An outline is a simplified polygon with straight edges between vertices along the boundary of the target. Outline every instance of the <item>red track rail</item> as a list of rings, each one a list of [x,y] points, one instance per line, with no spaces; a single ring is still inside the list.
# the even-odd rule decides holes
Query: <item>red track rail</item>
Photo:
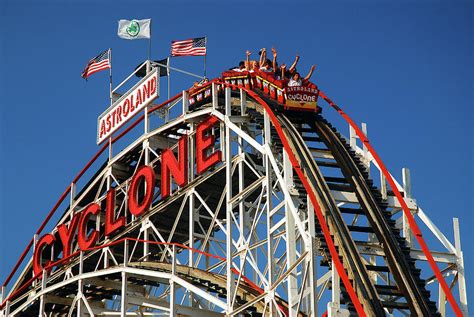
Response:
[[[360,317],[361,316],[366,316],[362,306],[350,282],[336,250],[320,207],[307,179],[290,147],[282,128],[269,105],[255,93],[251,90],[244,87],[232,85],[227,83],[222,83],[215,79],[207,84],[218,83],[230,87],[244,90],[253,98],[259,102],[266,110],[288,154],[293,167],[300,178],[305,188],[314,207],[316,216],[321,225],[326,242],[338,273]],[[320,96],[332,107],[352,126],[379,166],[402,207],[403,211],[407,218],[411,229],[416,237],[419,244],[438,280],[445,294],[447,299],[457,316],[462,316],[461,310],[457,304],[452,293],[434,260],[423,238],[420,230],[415,220],[391,176],[382,161],[369,142],[368,138],[347,114],[322,92],[320,92]],[[63,193],[58,201],[49,213],[35,234],[40,234],[60,205],[67,196],[71,188],[70,184]],[[105,150],[109,146],[105,143],[74,179],[71,184],[76,183]],[[32,238],[11,272],[5,281],[2,286],[7,286],[26,256],[33,244]],[[126,134],[143,120],[144,115],[142,115],[117,136],[112,139],[113,144]],[[179,98],[182,94],[177,95],[161,104],[148,110],[148,113],[154,112]],[[7,300],[24,289],[36,276],[22,286],[4,301],[0,306],[3,307]]]
[[[202,255],[222,261],[226,261],[226,258],[218,255],[216,255],[193,248],[180,243],[166,242],[162,242],[133,238],[121,238],[121,239],[99,246],[92,247],[84,251],[76,251],[68,256],[45,266],[44,270],[48,271],[55,267],[67,262],[71,259],[78,257],[81,252],[83,253],[101,249],[117,245],[128,241],[152,244],[153,245],[160,245],[175,246],[182,249],[189,250]],[[30,285],[35,280],[42,276],[42,272],[40,272],[27,281],[0,304],[0,308],[4,307],[7,301],[10,301],[15,298]],[[241,275],[242,279],[252,288],[260,294],[261,294],[265,291],[254,283],[244,275]],[[288,316],[288,312],[286,308],[279,303],[279,308],[285,316]],[[232,272],[236,275],[240,275],[240,271],[232,267]]]
[[[292,150],[280,124],[271,107],[259,96],[251,90],[235,86],[229,84],[225,84],[226,86],[238,88],[245,90],[249,95],[260,103],[265,109],[280,138],[292,165],[299,177],[308,194],[321,227],[333,261],[337,271],[350,297],[359,316],[365,317],[366,315],[354,289],[345,270],[343,265],[340,260],[328,227],[319,204],[307,178],[300,166],[298,161]]]
[[[355,131],[357,135],[369,151],[387,180],[390,186],[401,206],[404,213],[408,220],[409,225],[430,265],[442,288],[445,294],[447,299],[456,315],[457,316],[461,317],[462,313],[451,291],[437,265],[431,253],[413,216],[402,195],[398,189],[390,173],[370,143],[367,137],[353,120],[338,106],[321,91],[320,92],[320,96],[345,119]]]
[[[37,235],[40,235],[42,231],[56,211],[61,204],[67,196],[71,189],[72,184],[77,183],[78,181],[107,148],[109,144],[104,144],[99,150],[92,158],[76,176],[71,183],[65,190],[47,216],[41,225],[36,232]],[[4,287],[6,287],[16,272],[18,268],[24,260],[27,254],[32,246],[34,242],[34,238],[32,238],[21,255],[19,259],[10,273],[2,285]],[[144,115],[142,115],[123,131],[118,135],[111,140],[113,144],[121,138],[137,125],[144,119]],[[151,113],[163,107],[179,98],[182,94],[177,94],[177,95],[161,104],[149,109],[147,113]]]

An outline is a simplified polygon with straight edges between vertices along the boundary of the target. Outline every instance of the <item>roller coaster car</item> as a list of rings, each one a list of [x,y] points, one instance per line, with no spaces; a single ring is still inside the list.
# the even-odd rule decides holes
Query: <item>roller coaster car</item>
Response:
[[[195,107],[197,107],[210,101],[212,96],[212,83],[211,82],[195,87],[191,88],[188,92],[188,102],[191,109]],[[217,88],[219,92],[221,89],[220,84]]]
[[[227,71],[222,73],[223,80],[227,83],[238,86],[243,86],[250,89],[258,90],[271,99],[278,102],[284,110],[320,112],[322,110],[317,106],[317,101],[319,94],[319,90],[316,85],[310,82],[306,86],[291,87],[287,87],[288,81],[275,79],[273,73],[259,72],[245,72]]]

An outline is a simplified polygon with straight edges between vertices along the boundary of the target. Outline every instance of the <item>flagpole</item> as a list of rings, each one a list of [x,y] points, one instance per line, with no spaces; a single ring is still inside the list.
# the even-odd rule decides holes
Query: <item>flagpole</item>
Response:
[[[206,64],[207,48],[207,37],[205,37],[205,42],[206,54],[204,56],[204,76],[206,79]]]
[[[150,18],[150,35],[148,43],[148,58],[146,59],[150,60],[151,56],[151,45],[152,31],[151,29],[152,25],[152,21]],[[147,70],[148,73],[151,70]]]
[[[167,68],[168,90],[168,101],[171,98],[170,93],[170,58],[168,55],[167,60]]]
[[[110,101],[110,105],[114,104],[113,103],[113,99],[112,84],[112,52],[110,47],[109,50],[109,66],[110,64],[109,71],[109,88],[110,94],[109,92]]]
[[[113,103],[113,98],[112,79],[112,51],[110,47],[108,52],[109,56],[109,90],[110,104],[112,107]],[[109,152],[109,161],[113,160],[112,159],[113,154],[112,149],[112,136],[109,136],[108,142]]]
[[[168,56],[167,61],[167,70],[168,92],[168,99],[169,101],[171,97],[170,94],[170,81],[171,83],[170,76],[170,56]],[[165,122],[167,122],[169,118],[169,108],[167,107],[165,111]]]

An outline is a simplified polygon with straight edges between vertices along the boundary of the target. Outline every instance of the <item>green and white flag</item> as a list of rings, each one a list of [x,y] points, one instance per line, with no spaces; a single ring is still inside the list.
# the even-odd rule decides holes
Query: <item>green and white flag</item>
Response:
[[[121,19],[118,23],[118,35],[120,38],[132,40],[135,39],[150,39],[150,31],[151,19],[135,20],[127,20]]]

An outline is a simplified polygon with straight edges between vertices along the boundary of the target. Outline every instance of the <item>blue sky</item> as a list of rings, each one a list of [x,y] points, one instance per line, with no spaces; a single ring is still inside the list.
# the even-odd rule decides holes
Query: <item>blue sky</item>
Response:
[[[97,150],[95,142],[97,116],[106,108],[108,95],[108,72],[95,74],[87,83],[79,75],[88,60],[110,46],[113,51],[113,72],[115,81],[125,78],[137,64],[146,58],[147,41],[123,41],[116,36],[117,21],[122,18],[152,18],[152,57],[158,59],[168,56],[171,40],[208,36],[207,74],[211,79],[244,58],[246,48],[257,53],[259,48],[275,46],[279,52],[279,61],[290,63],[296,54],[301,54],[300,71],[305,74],[313,63],[318,65],[312,80],[358,122],[367,122],[370,140],[392,173],[400,180],[402,166],[411,168],[414,195],[425,211],[452,241],[452,216],[460,219],[466,267],[474,267],[473,238],[473,112],[473,3],[465,1],[337,1],[330,4],[307,2],[215,2],[99,1],[17,1],[1,0],[0,5],[1,44],[0,99],[0,216],[0,281],[4,279],[36,229],[74,176]],[[172,66],[202,74],[203,62],[202,57],[181,57],[172,59]],[[190,86],[194,79],[180,75],[172,75],[172,94]],[[331,109],[324,107],[324,115],[347,135],[347,128]],[[474,272],[467,270],[468,286],[474,277]]]

